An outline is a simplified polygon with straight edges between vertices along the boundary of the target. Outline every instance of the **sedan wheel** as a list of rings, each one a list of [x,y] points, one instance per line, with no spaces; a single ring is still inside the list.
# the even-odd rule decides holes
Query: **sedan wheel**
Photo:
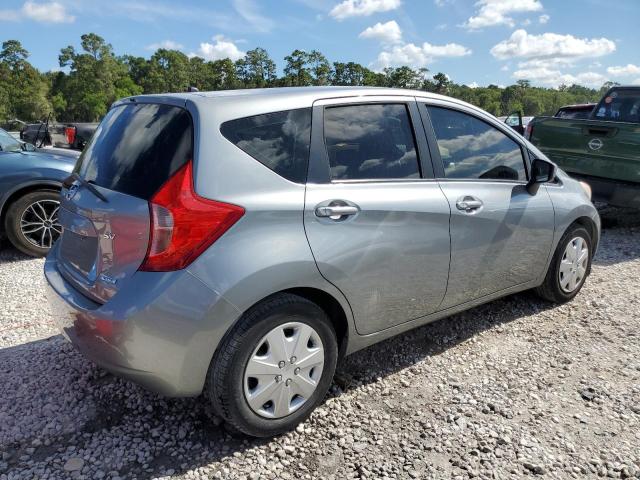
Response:
[[[567,293],[571,293],[580,285],[582,280],[586,274],[589,257],[589,250],[586,241],[581,237],[574,237],[567,245],[560,263],[559,274],[559,282],[562,289]]]
[[[247,401],[252,410],[259,415],[266,418],[281,418],[298,410],[314,393],[321,377],[324,364],[324,351],[321,339],[317,332],[307,324],[298,322],[290,322],[276,327],[260,339],[257,347],[250,358],[245,369],[244,380],[244,390]]]
[[[590,271],[592,258],[592,240],[588,231],[583,226],[575,225],[570,227],[559,241],[543,282],[536,290],[541,297],[552,302],[559,303],[567,302],[575,297],[583,286]]]
[[[249,309],[241,318],[219,347],[211,363],[205,391],[217,414],[225,420],[225,428],[232,433],[242,433],[258,437],[266,437],[280,434],[292,429],[305,420],[322,400],[329,388],[335,369],[338,357],[338,347],[336,334],[331,321],[324,310],[318,305],[303,297],[284,292],[270,296]]]
[[[5,230],[9,239],[14,246],[22,252],[32,256],[45,256],[61,234],[63,230],[59,222],[60,196],[59,192],[48,190],[39,190],[30,192],[16,199],[8,208],[5,220]]]
[[[34,246],[48,250],[62,233],[62,228],[58,220],[58,213],[60,206],[59,200],[46,199],[37,201],[28,206],[22,213],[20,221],[21,234]]]

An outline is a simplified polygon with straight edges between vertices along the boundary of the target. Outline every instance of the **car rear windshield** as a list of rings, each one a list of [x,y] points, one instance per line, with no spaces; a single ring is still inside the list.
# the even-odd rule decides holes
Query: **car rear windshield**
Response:
[[[161,104],[131,104],[118,106],[111,109],[100,124],[90,142],[83,152],[76,167],[76,171],[88,181],[105,188],[148,200],[160,187],[169,178],[193,156],[193,126],[190,114],[184,108]]]
[[[623,89],[613,90],[607,93],[596,108],[594,118],[601,120],[640,123],[640,88],[634,88],[632,89]]]

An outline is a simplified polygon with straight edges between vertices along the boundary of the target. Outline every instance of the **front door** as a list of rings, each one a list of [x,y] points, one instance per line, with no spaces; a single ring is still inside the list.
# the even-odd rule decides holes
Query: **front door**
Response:
[[[416,138],[416,129],[422,127],[415,102],[412,98],[367,99],[367,103],[354,104],[347,100],[317,103],[314,107],[310,177],[307,184],[304,219],[307,236],[321,274],[343,292],[352,307],[358,333],[370,334],[436,311],[444,298],[449,266],[449,204],[432,175],[428,150],[423,137]]]
[[[534,196],[526,190],[527,170],[523,147],[503,130],[472,113],[445,107],[421,105],[430,138],[437,146],[436,155],[441,158],[434,162],[441,187],[451,207],[451,265],[447,292],[442,307],[447,308],[519,285],[523,285],[540,277],[546,267],[554,232],[554,209],[545,187],[540,188]]]

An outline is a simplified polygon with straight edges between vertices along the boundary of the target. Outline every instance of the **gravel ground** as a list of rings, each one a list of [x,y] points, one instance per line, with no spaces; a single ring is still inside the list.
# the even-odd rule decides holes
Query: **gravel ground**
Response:
[[[188,478],[477,478],[640,478],[640,242],[640,214],[610,209],[602,211],[606,227],[592,274],[580,295],[568,305],[550,306],[529,293],[511,296],[394,338],[349,357],[340,368],[328,399],[294,432],[272,440],[232,438],[209,416],[201,399],[163,399],[110,375],[83,359],[56,332],[42,297],[41,260],[29,260],[5,246],[0,255],[0,479],[45,478],[117,479]]]

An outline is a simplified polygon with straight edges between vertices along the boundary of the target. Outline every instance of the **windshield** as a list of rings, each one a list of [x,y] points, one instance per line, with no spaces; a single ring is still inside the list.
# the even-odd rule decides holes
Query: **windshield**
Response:
[[[629,122],[640,123],[640,89],[619,89],[610,91],[600,102],[595,111],[595,118],[601,120],[624,122]]]
[[[20,142],[3,129],[0,129],[0,147],[1,151],[6,152],[18,152],[22,151]]]

